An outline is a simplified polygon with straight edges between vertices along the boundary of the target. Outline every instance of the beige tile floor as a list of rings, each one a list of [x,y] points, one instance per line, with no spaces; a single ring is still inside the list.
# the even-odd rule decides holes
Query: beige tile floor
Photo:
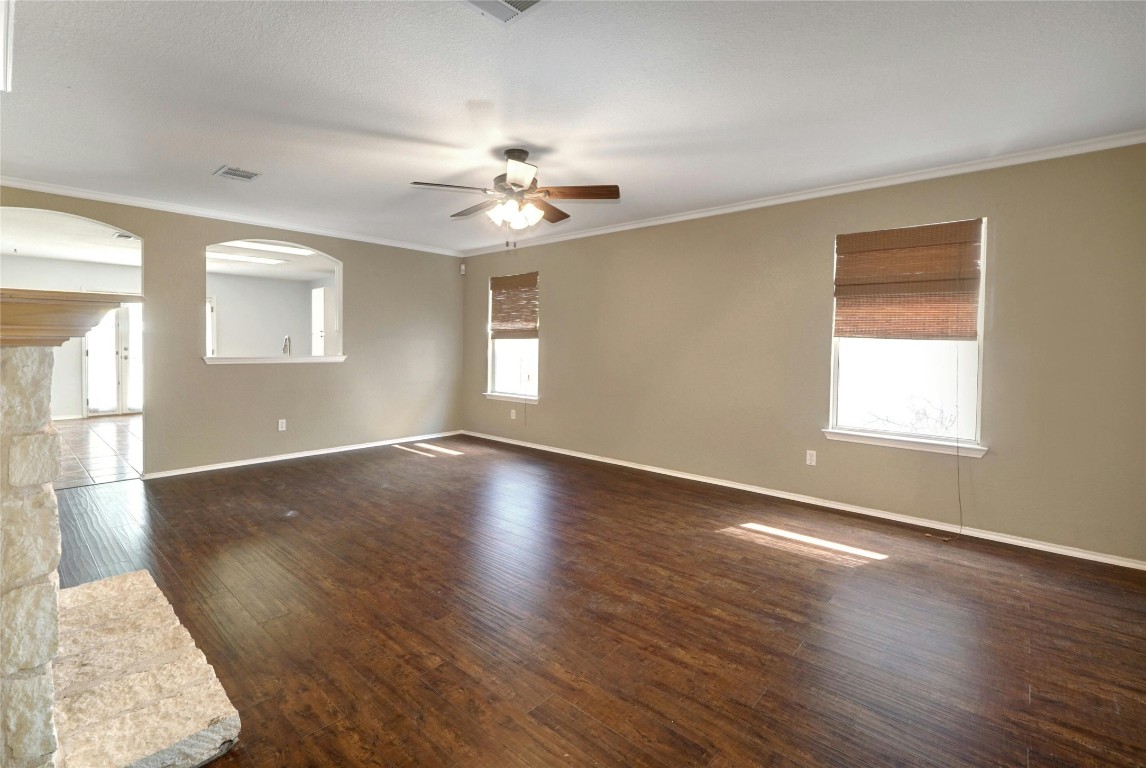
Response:
[[[104,416],[81,419],[57,421],[53,423],[61,438],[61,474],[52,485],[56,490],[123,480],[140,478],[142,469],[142,414]]]

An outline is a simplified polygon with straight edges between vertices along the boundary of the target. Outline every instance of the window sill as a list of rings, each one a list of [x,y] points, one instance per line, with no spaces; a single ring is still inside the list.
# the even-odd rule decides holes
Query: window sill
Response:
[[[488,392],[482,393],[486,399],[531,404],[538,404],[539,398],[530,396]]]
[[[988,450],[986,446],[971,442],[958,442],[935,439],[917,438],[877,433],[834,429],[823,429],[822,431],[829,440],[852,442],[898,448],[964,456],[974,458],[981,458]]]
[[[280,357],[218,357],[206,356],[202,358],[207,365],[263,364],[270,364],[289,363],[293,364],[304,363],[340,363],[346,360],[346,355],[336,356],[311,356],[301,357],[286,356]]]

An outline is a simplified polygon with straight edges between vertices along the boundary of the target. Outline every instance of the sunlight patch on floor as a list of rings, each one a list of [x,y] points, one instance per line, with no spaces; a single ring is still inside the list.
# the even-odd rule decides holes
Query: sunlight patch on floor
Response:
[[[874,560],[887,560],[887,555],[866,550],[806,535],[755,523],[746,523],[720,530],[721,533],[745,540],[783,550],[851,567],[865,564]]]
[[[417,447],[434,451],[444,454],[452,456],[464,455],[463,452],[451,449],[441,446],[428,443],[421,442],[413,444],[417,446]]]
[[[437,457],[434,453],[429,453],[411,448],[401,445],[396,444],[392,446],[399,449],[400,449],[423,456],[428,457],[435,458]]]

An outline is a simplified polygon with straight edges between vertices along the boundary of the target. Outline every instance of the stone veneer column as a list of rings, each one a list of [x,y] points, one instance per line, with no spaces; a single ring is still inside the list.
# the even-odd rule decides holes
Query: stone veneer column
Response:
[[[58,563],[62,552],[56,496],[50,484],[60,471],[58,437],[51,425],[50,403],[53,350],[50,346],[0,347],[0,634],[0,764],[6,768],[35,768],[54,764],[57,741],[53,717],[53,680],[51,662],[58,650]]]
[[[139,295],[79,293],[0,288],[0,768],[62,768],[65,761],[77,768],[111,768],[115,766],[187,768],[202,766],[231,749],[238,737],[242,723],[216,675],[147,571],[125,574],[59,592],[58,571],[62,547],[57,502],[51,482],[59,473],[59,441],[51,423],[50,399],[54,346],[85,334],[109,311],[125,302],[142,301]]]

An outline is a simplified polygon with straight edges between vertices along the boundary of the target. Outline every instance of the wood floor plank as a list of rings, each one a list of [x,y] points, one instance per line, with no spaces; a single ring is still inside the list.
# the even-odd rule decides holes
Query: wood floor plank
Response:
[[[59,491],[63,545],[61,584],[67,586],[136,567],[150,570],[215,669],[243,719],[240,744],[219,766],[649,766],[1146,766],[1146,573],[971,539],[940,540],[915,527],[464,437],[436,440],[461,455],[425,456],[381,448],[147,481],[133,480]],[[883,560],[778,542],[745,523],[790,531],[887,555]],[[84,454],[102,451],[94,437],[80,446]]]

